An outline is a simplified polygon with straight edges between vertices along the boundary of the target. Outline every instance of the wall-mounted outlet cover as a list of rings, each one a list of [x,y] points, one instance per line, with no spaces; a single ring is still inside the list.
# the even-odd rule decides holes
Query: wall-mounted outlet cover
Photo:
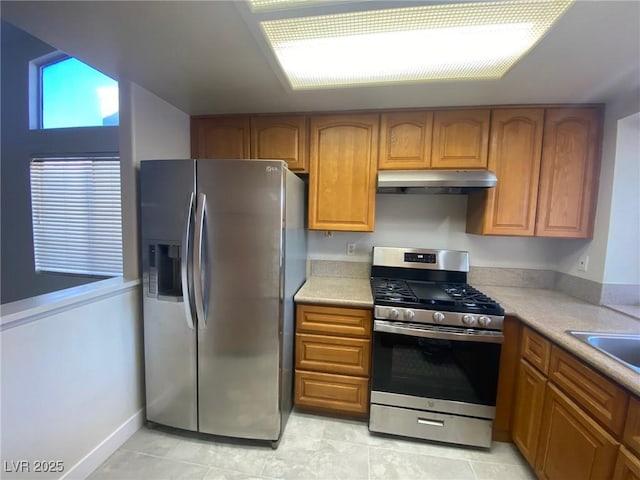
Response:
[[[579,271],[587,272],[589,259],[588,255],[584,254],[579,257],[577,268],[578,272]]]
[[[356,245],[355,243],[347,243],[346,250],[347,255],[355,255]]]

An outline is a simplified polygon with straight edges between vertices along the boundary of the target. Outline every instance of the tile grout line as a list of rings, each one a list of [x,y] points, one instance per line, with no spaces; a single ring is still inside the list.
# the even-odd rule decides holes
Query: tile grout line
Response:
[[[473,462],[472,461],[468,461],[471,471],[475,479],[475,480],[479,480],[479,479],[478,475],[473,466]]]
[[[162,456],[145,452],[130,449],[121,447],[120,450],[123,450],[142,455],[162,460],[165,460],[173,462],[196,466],[206,467],[210,468],[214,468],[213,466],[206,464],[175,459],[170,457]]]

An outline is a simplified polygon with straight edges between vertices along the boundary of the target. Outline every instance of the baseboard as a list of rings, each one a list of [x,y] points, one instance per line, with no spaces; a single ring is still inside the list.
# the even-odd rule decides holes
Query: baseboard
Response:
[[[143,407],[121,425],[70,469],[65,472],[61,479],[85,479],[92,473],[110,456],[138,430],[141,428],[145,420],[145,411]]]

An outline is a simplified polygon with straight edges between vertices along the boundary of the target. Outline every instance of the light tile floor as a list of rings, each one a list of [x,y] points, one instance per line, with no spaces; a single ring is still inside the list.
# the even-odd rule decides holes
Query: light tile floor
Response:
[[[294,411],[290,417],[278,449],[274,450],[267,444],[253,444],[187,434],[166,429],[144,427],[137,432],[90,476],[91,480],[114,479],[197,479],[201,480],[296,479],[322,480],[326,479],[401,480],[421,479],[502,480],[535,479],[533,473],[515,447],[508,443],[494,442],[490,450],[451,446],[396,437],[370,434],[366,423],[307,414]]]

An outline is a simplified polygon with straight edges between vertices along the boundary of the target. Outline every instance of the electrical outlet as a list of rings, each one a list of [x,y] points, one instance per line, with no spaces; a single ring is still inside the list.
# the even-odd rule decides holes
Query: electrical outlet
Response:
[[[584,254],[579,257],[577,269],[579,271],[587,272],[589,259],[588,255]]]
[[[355,243],[347,243],[346,250],[347,255],[355,255],[356,245]]]

